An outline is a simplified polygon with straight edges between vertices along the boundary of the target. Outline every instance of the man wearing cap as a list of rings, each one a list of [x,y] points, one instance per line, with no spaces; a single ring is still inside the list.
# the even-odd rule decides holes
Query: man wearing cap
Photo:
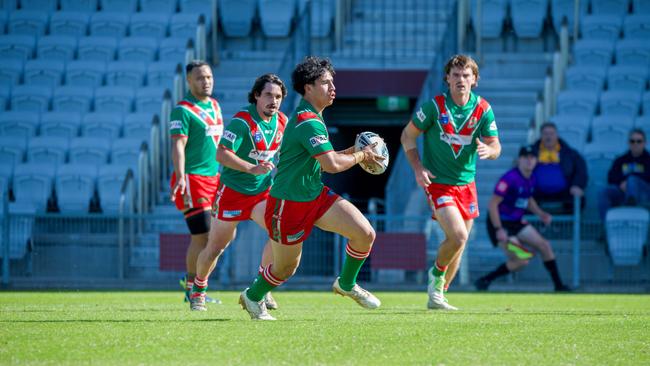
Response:
[[[533,197],[533,188],[535,183],[532,177],[532,173],[537,163],[537,156],[531,147],[527,146],[520,149],[516,167],[510,170],[500,178],[489,203],[489,217],[486,221],[488,234],[493,245],[503,249],[508,259],[493,271],[477,280],[474,284],[478,290],[487,290],[492,281],[497,278],[518,270],[526,266],[534,254],[530,249],[538,251],[554,283],[555,291],[569,291],[568,287],[563,284],[560,278],[553,250],[549,242],[530,224],[523,217],[527,210],[538,216],[545,225],[549,225],[552,220],[552,216],[540,208]]]

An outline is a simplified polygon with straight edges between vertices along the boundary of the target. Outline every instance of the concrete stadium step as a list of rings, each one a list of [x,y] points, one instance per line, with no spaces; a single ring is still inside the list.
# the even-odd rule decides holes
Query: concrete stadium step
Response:
[[[533,91],[505,90],[498,91],[494,90],[481,90],[476,92],[486,99],[490,104],[503,105],[510,105],[514,104],[519,105],[527,105],[534,108],[537,99],[538,93]]]
[[[517,116],[507,116],[507,114],[504,116],[495,112],[495,116],[499,130],[507,130],[513,129],[520,130],[528,130],[532,116],[528,118],[524,118]]]
[[[517,117],[521,118],[529,123],[530,119],[534,116],[535,105],[519,105],[503,104],[491,103],[498,124],[499,118],[508,117]]]
[[[480,70],[481,78],[479,85],[476,89],[478,94],[504,91],[539,92],[543,91],[544,83],[543,78],[530,79],[526,78],[522,79],[518,78],[498,77],[493,78],[483,77],[482,69]]]
[[[280,60],[284,57],[285,51],[277,51],[245,50],[224,50],[221,54],[221,60],[260,60],[265,61]]]
[[[492,78],[499,78],[503,77],[507,78],[530,79],[536,78],[543,81],[548,68],[552,63],[552,53],[524,53],[484,53],[483,58],[483,66],[480,71],[482,75],[485,79]]]

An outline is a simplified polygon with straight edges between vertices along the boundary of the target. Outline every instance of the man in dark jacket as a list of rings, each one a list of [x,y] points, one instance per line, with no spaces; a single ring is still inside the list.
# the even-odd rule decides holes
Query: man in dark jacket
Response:
[[[584,207],[584,191],[587,185],[588,175],[585,161],[581,155],[564,141],[558,138],[557,129],[555,123],[547,122],[540,127],[541,137],[533,146],[533,150],[538,158],[538,163],[533,173],[534,180],[536,181],[534,199],[543,207],[556,213],[571,213],[573,209],[573,203],[574,197],[581,197],[581,207]]]
[[[632,205],[637,204],[647,204],[650,200],[650,153],[645,149],[646,143],[646,137],[644,132],[640,129],[632,129],[629,135],[629,150],[624,154],[616,158],[608,173],[608,185],[599,196],[599,211],[602,219],[604,219],[608,209],[612,207],[624,204]]]

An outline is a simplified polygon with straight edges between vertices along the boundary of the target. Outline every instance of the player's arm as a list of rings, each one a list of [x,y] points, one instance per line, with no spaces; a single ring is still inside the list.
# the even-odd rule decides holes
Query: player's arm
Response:
[[[259,164],[255,165],[244,160],[239,157],[231,150],[220,144],[217,151],[217,161],[224,166],[232,169],[254,175],[261,175],[266,174],[271,171],[274,167],[272,162],[261,161]]]
[[[355,165],[362,162],[372,162],[377,163],[381,162],[384,158],[374,153],[372,149],[376,144],[366,146],[360,151],[349,153],[345,152],[347,149],[342,152],[330,151],[319,155],[315,157],[319,162],[323,170],[328,173],[338,173],[350,169]]]
[[[505,199],[499,195],[493,194],[490,200],[488,205],[489,215],[489,219],[495,229],[496,237],[499,242],[503,242],[507,240],[508,236],[507,230],[503,229],[498,208],[499,204]]]
[[[552,219],[552,215],[551,215],[540,208],[536,201],[533,197],[530,197],[528,203],[528,210],[539,217],[545,225],[549,225],[551,223]]]
[[[187,136],[181,135],[173,135],[172,138],[172,159],[174,170],[176,177],[176,182],[172,189],[171,196],[172,202],[177,192],[185,195],[185,148],[188,140]]]
[[[436,177],[422,165],[417,147],[417,137],[421,134],[421,130],[416,127],[411,119],[403,130],[401,135],[400,140],[408,161],[415,173],[415,178],[418,185],[424,188],[431,184],[431,179]]]
[[[501,152],[501,147],[499,139],[497,136],[482,136],[483,142],[478,138],[476,139],[477,147],[477,152],[480,159],[484,159],[495,160],[500,156]]]

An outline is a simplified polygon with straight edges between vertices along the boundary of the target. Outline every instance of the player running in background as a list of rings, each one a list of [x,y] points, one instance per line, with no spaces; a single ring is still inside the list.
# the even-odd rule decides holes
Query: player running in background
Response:
[[[171,199],[179,210],[183,212],[187,226],[191,234],[191,241],[186,253],[186,278],[180,282],[185,288],[187,302],[192,287],[196,271],[197,256],[205,247],[207,242],[210,222],[210,212],[219,180],[219,165],[216,159],[218,142],[223,133],[223,121],[220,107],[217,101],[211,97],[213,89],[213,77],[211,67],[204,61],[193,61],[186,65],[186,72],[189,91],[183,100],[178,103],[171,113],[170,122],[170,133],[172,140],[172,158],[174,170],[171,180]],[[212,302],[217,300],[207,299]]]
[[[245,107],[234,116],[224,133],[218,148],[217,159],[223,166],[216,198],[214,202],[208,244],[201,252],[198,258],[196,275],[190,299],[190,309],[197,311],[206,311],[205,298],[209,276],[219,257],[233,239],[239,222],[251,219],[265,230],[264,215],[267,199],[272,182],[271,172],[274,167],[272,160],[281,143],[287,118],[279,109],[282,101],[287,93],[286,87],[280,78],[272,74],[266,74],[257,78],[248,96],[249,105]],[[268,242],[264,249],[260,270],[272,262],[271,246]],[[272,310],[278,307],[270,292],[265,297],[266,306]]]
[[[502,176],[495,187],[494,193],[489,203],[489,217],[486,221],[488,234],[493,245],[502,249],[505,253],[508,260],[490,273],[478,279],[475,283],[477,290],[487,290],[493,280],[525,267],[534,254],[520,244],[522,243],[540,252],[545,267],[548,271],[553,281],[556,291],[569,291],[568,287],[563,284],[560,278],[553,250],[549,242],[532,226],[523,217],[527,210],[538,216],[545,225],[549,225],[552,220],[552,216],[540,208],[533,197],[534,182],[531,176],[537,162],[537,156],[531,147],[522,147],[519,152],[517,166]]]
[[[356,284],[356,277],[370,251],[375,238],[375,232],[369,222],[355,206],[332,191],[321,182],[321,171],[333,174],[344,171],[363,161],[378,163],[382,158],[371,151],[371,145],[358,152],[351,148],[337,152],[333,150],[325,123],[321,114],[324,109],[332,104],[335,98],[335,89],[333,81],[334,70],[329,60],[311,56],[296,66],[292,74],[293,87],[303,98],[288,122],[280,151],[280,156],[274,183],[267,201],[265,219],[273,251],[273,265],[267,265],[251,286],[241,293],[239,302],[254,320],[276,320],[268,313],[264,300],[265,294],[284,282],[295,273],[300,261],[303,243],[308,237],[314,225],[324,230],[337,233],[349,239],[341,275],[334,281],[333,288],[335,293],[352,298],[363,307],[372,309],[380,306],[380,301],[373,295]]]
[[[478,66],[473,59],[465,55],[454,55],[445,66],[445,79],[449,88],[449,93],[435,96],[433,100],[426,102],[413,116],[402,132],[401,141],[409,162],[414,171],[417,184],[424,188],[433,211],[432,218],[437,220],[445,234],[445,238],[439,246],[437,258],[429,272],[428,305],[428,309],[458,310],[447,302],[445,292],[455,276],[474,220],[479,214],[475,183],[476,157],[483,159],[497,159],[501,151],[497,128],[493,112],[487,101],[472,92],[472,88],[477,86],[479,78]],[[420,160],[416,139],[420,134],[424,134],[424,142],[423,161]]]

